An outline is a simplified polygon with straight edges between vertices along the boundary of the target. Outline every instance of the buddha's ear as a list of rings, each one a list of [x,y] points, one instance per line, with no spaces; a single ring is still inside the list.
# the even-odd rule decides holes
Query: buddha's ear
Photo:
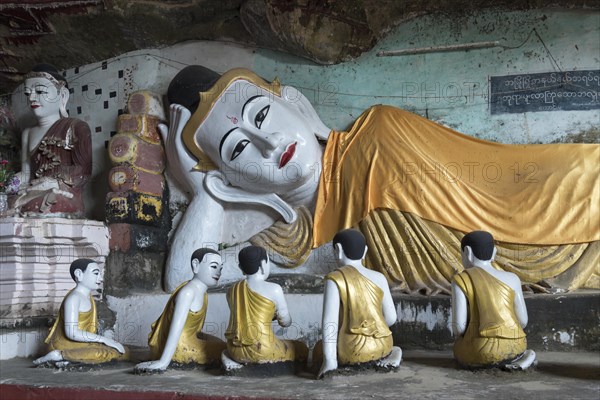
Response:
[[[60,89],[60,106],[59,111],[60,109],[60,115],[65,118],[69,116],[66,110],[66,106],[70,96],[70,93],[68,88],[64,86],[63,85]]]

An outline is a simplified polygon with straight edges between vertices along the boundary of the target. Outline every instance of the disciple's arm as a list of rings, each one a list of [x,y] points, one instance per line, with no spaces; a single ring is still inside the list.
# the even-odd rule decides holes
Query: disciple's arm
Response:
[[[79,321],[79,310],[81,303],[81,296],[75,293],[71,293],[65,300],[64,304],[63,313],[65,334],[68,339],[79,342],[84,342],[101,343],[113,348],[122,354],[126,353],[123,345],[111,339],[101,335],[79,329],[78,323]]]
[[[193,288],[186,286],[179,291],[175,300],[175,304],[167,339],[161,356],[159,360],[144,362],[137,365],[135,369],[148,370],[163,370],[168,367],[177,348],[194,296]]]
[[[467,305],[467,299],[462,291],[455,282],[452,282],[451,288],[452,292],[452,329],[454,336],[458,336],[463,335],[465,331],[467,326],[468,310]]]
[[[339,320],[340,298],[339,291],[336,284],[332,281],[328,279],[325,284],[322,323],[323,362],[320,370],[318,374],[319,378],[323,376],[326,372],[334,370],[338,368],[337,355],[337,341],[339,326]]]
[[[391,326],[396,323],[397,319],[397,314],[396,310],[387,281],[386,281],[385,277],[381,276],[381,284],[380,286],[383,290],[383,302],[382,300],[383,315],[388,326]]]
[[[287,303],[282,289],[279,285],[273,284],[273,296],[275,301],[276,307],[276,315],[279,325],[283,327],[287,327],[291,325],[292,321],[291,317],[289,313]]]
[[[526,306],[521,286],[521,280],[515,275],[513,273],[511,285],[515,293],[514,305],[515,309],[515,313],[518,321],[522,328],[525,328],[528,322],[528,315]]]

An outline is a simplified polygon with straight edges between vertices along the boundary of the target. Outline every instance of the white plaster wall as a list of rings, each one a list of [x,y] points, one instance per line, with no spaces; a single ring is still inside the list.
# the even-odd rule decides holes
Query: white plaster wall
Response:
[[[395,28],[369,52],[353,61],[329,66],[318,66],[296,57],[281,55],[271,51],[258,50],[254,69],[268,80],[278,76],[281,82],[299,87],[315,107],[326,125],[338,130],[344,130],[366,109],[372,105],[383,103],[405,108],[467,134],[504,143],[545,143],[560,139],[570,133],[575,133],[600,125],[600,111],[560,111],[489,115],[488,81],[490,76],[592,69],[600,69],[600,11],[543,9],[537,10],[506,12],[490,10],[470,13],[450,19],[445,15],[434,15],[416,18]],[[433,52],[424,54],[377,58],[376,52],[464,44],[497,40],[502,47],[456,52]]]
[[[22,329],[6,330],[0,331],[0,360],[6,360],[17,357],[37,357],[45,351],[45,346],[44,341],[49,330],[42,328],[38,329]]]
[[[126,345],[146,347],[151,325],[160,315],[169,298],[169,295],[133,295],[125,298],[118,298],[108,295],[107,302],[108,306],[116,315],[116,322],[114,326],[114,338]],[[279,338],[294,340],[302,340],[314,346],[319,334],[321,322],[322,294],[286,294],[289,311],[293,321],[291,326],[287,328],[280,327],[277,322],[273,322],[274,331]],[[208,308],[203,332],[207,333],[225,340],[225,332],[227,328],[230,314],[225,293],[210,293],[208,297]]]

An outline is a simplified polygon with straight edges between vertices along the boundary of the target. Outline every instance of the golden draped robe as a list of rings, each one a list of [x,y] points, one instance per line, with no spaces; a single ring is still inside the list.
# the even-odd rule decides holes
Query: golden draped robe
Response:
[[[233,285],[227,293],[227,299],[230,310],[230,319],[225,335],[227,339],[227,351],[230,358],[239,363],[263,363],[304,360],[307,354],[307,347],[299,341],[283,340],[276,337],[271,325],[276,311],[276,306],[272,301],[253,291],[247,286],[247,281],[243,280]]]
[[[265,245],[289,258],[295,258],[298,262],[285,262],[290,268],[306,259],[309,250],[298,256],[298,250],[318,247],[329,241],[339,230],[351,227],[359,228],[365,236],[369,247],[366,266],[384,274],[392,285],[406,292],[449,293],[452,276],[463,270],[460,254],[460,240],[464,234],[473,230],[488,230],[497,240],[498,255],[494,265],[515,274],[526,284],[535,284],[572,290],[581,287],[600,288],[600,144],[508,145],[485,141],[459,133],[409,112],[391,106],[375,106],[364,112],[348,132],[331,132],[324,155],[314,219],[300,218],[286,230],[279,223],[250,239],[252,243]],[[305,242],[296,243],[301,236]],[[312,246],[303,246],[307,240]]]
[[[376,285],[351,266],[344,266],[328,274],[325,278],[334,282],[339,290],[340,298],[340,306],[337,342],[337,352],[338,362],[343,365],[367,362],[381,359],[389,355],[393,346],[392,334],[385,321],[382,308],[383,291]]]
[[[468,304],[468,325],[464,334],[456,339],[454,346],[454,356],[461,365],[472,367],[491,366],[507,361],[512,361],[525,351],[527,345],[526,336],[517,319],[514,306],[515,293],[510,287],[480,268],[470,268],[455,276],[454,281],[466,296]]]
[[[208,296],[205,292],[202,308],[198,312],[189,311],[174,354],[171,360],[182,364],[196,363],[197,364],[209,364],[220,360],[221,353],[225,348],[225,343],[217,338],[202,333],[201,331],[204,325],[207,310],[208,300]],[[179,292],[189,281],[186,281],[176,289],[170,297],[161,315],[152,325],[148,340],[152,359],[159,359],[161,356],[167,341],[175,307],[176,297]]]
[[[50,330],[45,342],[48,346],[49,351],[57,350],[61,352],[63,359],[74,362],[79,362],[89,364],[98,364],[108,362],[115,360],[124,360],[128,359],[128,353],[127,347],[125,354],[121,354],[117,350],[102,343],[83,342],[79,342],[68,339],[65,333],[65,325],[63,316],[64,312],[64,300],[63,300],[56,321]],[[86,312],[79,312],[78,317],[78,329],[96,334],[98,323],[95,301],[90,294],[91,309]],[[69,292],[65,298],[69,296],[71,292]]]

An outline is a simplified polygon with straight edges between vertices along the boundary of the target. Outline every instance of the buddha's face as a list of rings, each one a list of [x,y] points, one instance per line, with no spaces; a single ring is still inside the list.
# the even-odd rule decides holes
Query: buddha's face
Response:
[[[78,278],[78,284],[83,286],[90,290],[95,290],[99,289],[103,281],[102,275],[101,271],[99,267],[96,263],[89,263],[85,271],[77,270],[82,272],[80,274],[76,273],[76,277]]]
[[[229,85],[219,97],[197,132],[197,139],[203,149],[224,174],[231,184],[256,193],[281,193],[298,187],[310,179],[318,179],[318,166],[321,156],[321,149],[307,118],[293,99],[278,96],[245,80],[237,80]],[[284,87],[283,90],[295,91],[293,88]]]
[[[209,287],[216,286],[220,277],[223,266],[222,259],[220,255],[211,253],[207,253],[201,261],[195,259],[196,264],[197,268],[194,272],[196,273],[201,281]]]
[[[60,111],[61,101],[63,101],[61,93],[53,83],[47,79],[42,77],[33,77],[25,80],[24,87],[24,94],[26,97],[30,108],[36,117],[41,118],[56,115],[60,115]]]

